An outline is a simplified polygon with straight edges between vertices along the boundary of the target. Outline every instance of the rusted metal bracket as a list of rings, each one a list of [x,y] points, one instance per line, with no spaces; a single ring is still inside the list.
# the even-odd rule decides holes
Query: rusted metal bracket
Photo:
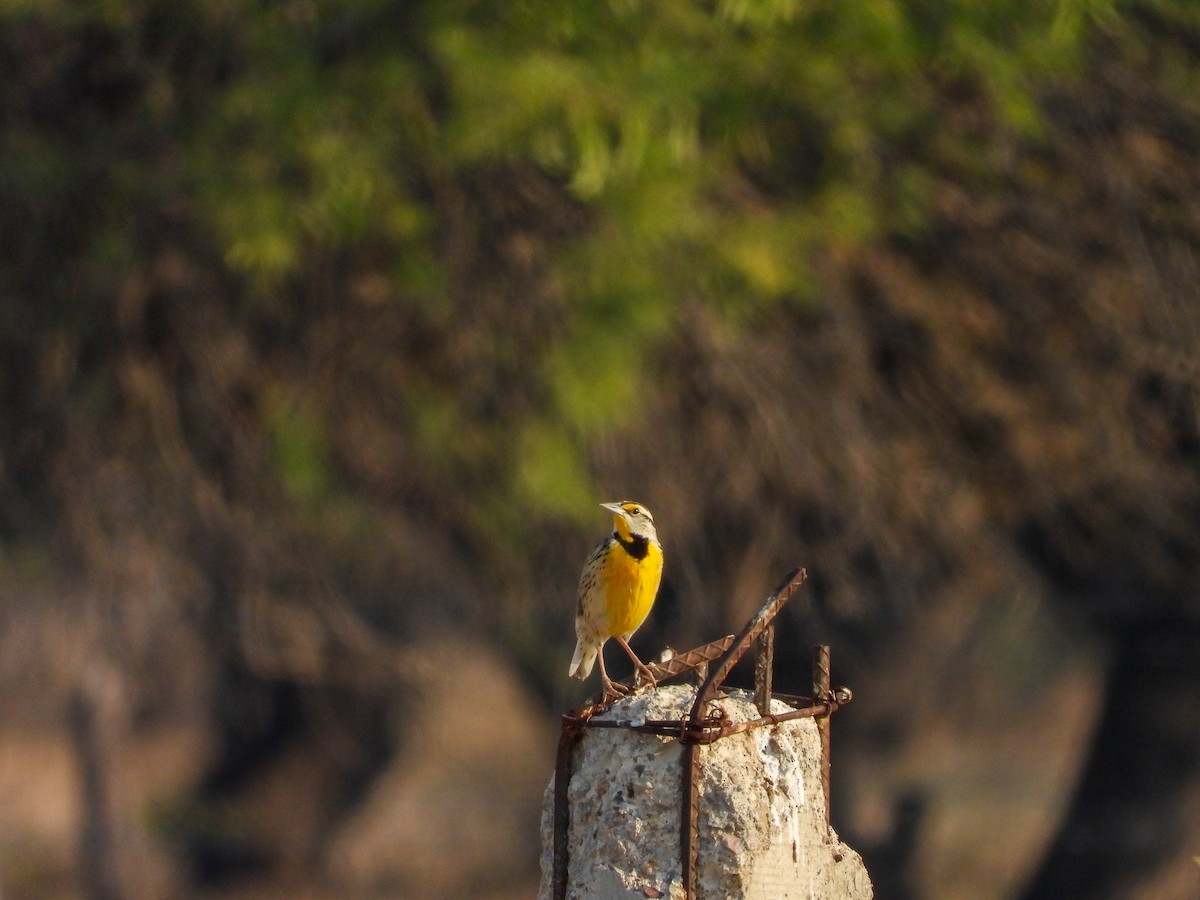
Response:
[[[683,754],[680,847],[685,897],[695,900],[698,847],[700,745],[712,743],[723,737],[800,718],[816,718],[821,739],[822,755],[822,778],[828,822],[830,751],[829,716],[853,697],[848,688],[830,688],[830,648],[824,645],[814,648],[812,698],[797,698],[782,694],[790,701],[808,702],[807,706],[776,714],[771,713],[774,636],[774,618],[808,577],[805,569],[797,568],[788,575],[759,611],[736,636],[728,636],[650,666],[656,683],[692,670],[706,671],[689,715],[681,720],[651,720],[631,722],[593,718],[609,705],[596,697],[562,717],[562,729],[555,769],[553,898],[560,900],[567,898],[569,811],[567,792],[572,769],[573,751],[585,727],[622,728],[681,740]],[[754,700],[761,717],[736,724],[729,720],[719,706],[711,706],[727,676],[752,644],[756,647]],[[637,683],[621,685],[632,691]]]

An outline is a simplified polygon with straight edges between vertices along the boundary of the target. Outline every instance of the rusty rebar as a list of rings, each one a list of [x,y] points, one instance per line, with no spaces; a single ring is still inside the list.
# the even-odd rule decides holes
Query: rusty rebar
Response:
[[[775,630],[774,623],[770,623],[764,630],[757,639],[756,646],[755,669],[755,703],[761,715],[770,716],[770,704],[772,696],[774,641]]]
[[[708,663],[721,657],[728,649],[734,639],[734,635],[728,635],[687,651],[676,653],[668,660],[647,664],[656,684],[692,670],[705,671]],[[576,718],[588,719],[612,705],[613,700],[606,700],[600,695],[595,695],[573,711],[567,715]],[[635,673],[628,682],[615,682],[616,686],[631,694],[638,686]]]
[[[798,567],[790,573],[755,616],[743,628],[730,647],[719,660],[717,666],[713,669],[699,691],[691,712],[692,721],[698,723],[704,716],[704,710],[734,666],[741,658],[748,647],[759,635],[807,578],[807,571]]]
[[[699,689],[688,719],[688,731],[681,738],[684,742],[682,800],[680,842],[685,897],[692,900],[696,897],[696,879],[698,864],[699,767],[700,757],[697,742],[691,737],[703,735],[703,723],[708,717],[707,708],[727,676],[749,647],[763,632],[807,577],[806,569],[796,568],[788,575],[755,616],[745,625],[732,644],[712,669]]]
[[[568,882],[570,809],[568,791],[571,776],[574,749],[582,733],[582,726],[570,721],[564,716],[556,758],[555,773],[554,814],[553,877],[552,887],[554,900],[565,900]]]
[[[761,727],[775,725],[802,718],[820,718],[830,714],[849,701],[851,695],[847,689],[838,688],[830,701],[818,703],[737,723],[731,723],[718,713],[703,721],[698,728],[694,728],[688,720],[666,719],[651,719],[639,721],[588,718],[564,716],[564,722],[579,727],[622,729],[676,739],[687,738],[688,743],[710,744],[724,737]]]
[[[819,645],[813,648],[813,695],[814,703],[824,702],[833,703],[833,694],[831,690],[831,651],[829,645]],[[831,795],[830,780],[831,758],[831,735],[829,714],[817,717],[817,725],[821,746],[821,780],[825,803],[826,825],[830,825],[830,809]]]
[[[687,741],[683,744],[681,764],[684,780],[682,795],[680,846],[684,885],[684,897],[688,900],[694,900],[698,852],[697,840],[698,832],[700,767],[699,744]]]
[[[699,667],[719,658],[727,650],[734,640],[734,635],[730,634],[685,652],[674,654],[669,660],[647,664],[656,682],[662,681]]]

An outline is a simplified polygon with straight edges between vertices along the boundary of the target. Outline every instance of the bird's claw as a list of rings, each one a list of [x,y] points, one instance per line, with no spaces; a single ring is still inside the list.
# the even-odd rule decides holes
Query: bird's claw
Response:
[[[610,704],[628,695],[630,689],[624,685],[607,679],[603,679],[602,684],[602,704]]]
[[[640,663],[635,669],[635,680],[639,688],[647,687],[652,688],[657,685],[657,681],[652,670],[645,665]]]

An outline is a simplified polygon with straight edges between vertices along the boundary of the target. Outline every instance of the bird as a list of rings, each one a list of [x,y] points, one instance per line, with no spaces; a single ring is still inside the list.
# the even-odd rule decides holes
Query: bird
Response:
[[[585,562],[578,586],[575,628],[578,642],[567,674],[582,681],[588,677],[595,662],[599,661],[603,702],[610,702],[627,692],[609,679],[604,665],[603,647],[608,638],[614,638],[629,656],[636,669],[648,684],[656,683],[651,670],[640,661],[628,644],[629,639],[646,619],[656,598],[661,579],[664,557],[651,513],[643,504],[630,500],[599,504],[613,514],[614,531],[597,544]]]

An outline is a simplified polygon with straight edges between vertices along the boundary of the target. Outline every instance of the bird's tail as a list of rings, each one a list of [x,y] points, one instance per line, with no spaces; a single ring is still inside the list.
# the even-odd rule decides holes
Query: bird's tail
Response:
[[[600,645],[593,643],[586,643],[580,639],[577,644],[568,674],[582,681],[587,678],[593,668]]]

